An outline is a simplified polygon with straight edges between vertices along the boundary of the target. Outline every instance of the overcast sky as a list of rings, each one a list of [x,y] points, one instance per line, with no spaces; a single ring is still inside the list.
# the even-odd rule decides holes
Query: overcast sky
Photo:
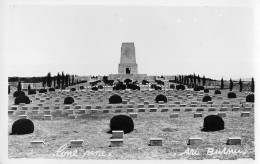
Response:
[[[54,75],[62,71],[69,74],[84,75],[105,75],[117,73],[120,60],[121,46],[122,42],[134,42],[138,67],[138,72],[142,74],[155,75],[197,74],[212,78],[237,79],[241,77],[247,78],[255,75],[256,57],[254,46],[255,26],[255,9],[249,5],[235,5],[231,3],[216,4],[212,3],[192,5],[182,5],[176,4],[164,6],[158,5],[90,5],[26,5],[13,1],[14,5],[10,6],[9,12],[10,18],[9,34],[10,48],[8,54],[4,59],[8,76],[45,76],[49,71]]]

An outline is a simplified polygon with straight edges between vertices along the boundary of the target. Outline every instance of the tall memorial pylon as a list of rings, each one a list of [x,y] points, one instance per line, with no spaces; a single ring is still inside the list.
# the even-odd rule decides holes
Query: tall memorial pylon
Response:
[[[121,54],[120,63],[118,69],[118,74],[138,74],[138,67],[136,61],[135,50],[134,43],[122,43],[121,50]]]
[[[109,79],[118,80],[118,79],[120,80],[129,79],[141,81],[142,80],[147,79],[147,75],[145,74],[138,74],[138,66],[136,62],[136,60],[135,47],[133,42],[123,42],[121,48],[121,53],[120,62],[118,66],[118,74],[109,74]]]

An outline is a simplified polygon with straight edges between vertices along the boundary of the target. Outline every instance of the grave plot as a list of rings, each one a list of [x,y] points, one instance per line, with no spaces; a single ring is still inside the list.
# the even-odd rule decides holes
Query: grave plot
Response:
[[[9,158],[34,158],[35,156],[46,158],[59,158],[52,155],[64,144],[73,145],[69,150],[77,149],[79,154],[83,155],[85,150],[92,149],[104,151],[106,155],[111,154],[111,156],[85,156],[84,159],[156,159],[175,159],[223,159],[254,158],[254,106],[243,101],[245,98],[228,99],[224,90],[221,95],[224,99],[219,99],[218,96],[212,97],[212,102],[204,103],[198,100],[202,93],[182,92],[173,90],[165,95],[170,96],[170,100],[160,106],[163,103],[156,103],[154,99],[158,94],[164,94],[164,92],[151,91],[139,92],[135,91],[127,92],[129,91],[119,92],[115,91],[109,92],[105,91],[101,92],[86,92],[79,96],[80,93],[74,93],[66,92],[64,96],[62,93],[55,93],[46,96],[51,97],[48,101],[43,94],[32,97],[33,103],[20,106],[14,107],[13,100],[9,102],[8,110],[13,110],[15,114],[9,114],[8,119],[8,128],[9,132],[14,121],[19,120],[19,111],[26,111],[27,118],[33,121],[35,129],[34,133],[22,137],[14,135],[8,137],[8,143],[9,147],[8,152]],[[135,125],[134,129],[131,133],[123,134],[123,138],[109,138],[113,135],[106,133],[109,129],[109,120],[114,116],[120,114],[130,116],[133,120]],[[211,114],[220,115],[225,123],[225,129],[214,133],[201,131],[204,117]],[[207,156],[205,151],[209,148],[213,148],[219,150],[236,148],[246,152],[246,154],[218,155]],[[126,104],[109,104],[108,98],[116,93],[127,100]],[[181,156],[173,156],[173,152],[179,154],[183,153],[188,149],[198,149],[199,155],[191,156],[185,154]],[[67,96],[72,96],[78,104],[69,104],[69,110],[63,102]],[[45,101],[41,106],[37,106],[40,102],[45,97]],[[115,113],[115,109],[121,109],[121,113]],[[141,93],[144,101],[140,102]],[[210,90],[209,96],[215,92]],[[93,117],[91,115],[92,109],[94,113]],[[40,97],[37,101],[35,97]],[[94,117],[95,113],[99,117]],[[22,152],[17,155],[17,151]],[[192,95],[192,99],[188,98]],[[31,153],[33,148],[34,153]],[[39,117],[32,117],[34,115]]]

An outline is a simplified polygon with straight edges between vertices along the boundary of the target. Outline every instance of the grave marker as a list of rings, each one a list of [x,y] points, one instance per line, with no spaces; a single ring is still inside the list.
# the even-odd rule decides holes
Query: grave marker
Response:
[[[162,138],[150,138],[150,142],[149,146],[162,146]]]

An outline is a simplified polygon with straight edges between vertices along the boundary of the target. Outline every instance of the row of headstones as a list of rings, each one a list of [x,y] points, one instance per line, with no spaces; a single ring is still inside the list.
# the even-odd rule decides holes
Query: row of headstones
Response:
[[[167,106],[171,108],[174,107],[210,107],[210,110],[215,110],[212,108],[220,107],[221,109],[219,110],[225,110],[225,108],[232,108],[232,110],[240,110],[241,107],[246,108],[250,107],[254,107],[254,103],[250,103],[238,104],[239,103],[234,104],[230,104],[230,102],[226,101],[225,103],[225,101],[221,104],[213,104],[213,102],[200,102],[192,101],[190,105],[185,104],[181,104],[181,102],[179,101],[173,103],[175,104],[164,105],[166,104],[162,101],[159,101],[158,105],[153,104],[149,104],[149,102],[147,101],[142,104],[137,104],[137,106],[136,106],[134,101],[130,101],[128,105],[107,105],[103,108],[107,109],[115,108],[119,109],[128,108],[145,108],[146,105],[149,108],[156,108],[156,106],[159,108],[163,108],[167,107]],[[39,103],[38,106],[32,108],[36,110],[40,108],[38,107],[44,106],[43,109],[47,110],[51,108],[49,106],[45,106],[41,103]],[[21,103],[20,105],[23,111],[24,110],[28,110],[29,107],[24,104],[25,103]],[[75,106],[75,109],[82,109],[82,107],[81,105],[77,105],[77,102],[75,102],[74,101],[73,106]],[[93,109],[100,109],[104,107],[102,106],[104,105],[95,105],[95,108]],[[54,109],[60,109],[60,104],[54,104]],[[85,105],[85,109],[92,109],[93,106],[91,105]],[[11,109],[9,110],[18,110],[18,106],[11,106]],[[71,105],[64,105],[64,109],[71,109]]]
[[[123,140],[124,132],[122,131],[112,131],[112,136],[110,140],[111,143],[109,147],[123,147]],[[241,145],[242,143],[242,138],[240,137],[229,137],[226,142],[225,144],[230,145]],[[150,138],[148,145],[149,146],[162,146],[163,144],[163,138]],[[203,144],[204,140],[201,138],[197,138],[189,138],[187,142],[187,145],[194,145],[198,146]],[[84,141],[82,140],[71,140],[70,143],[70,148],[73,148],[84,147]],[[45,144],[44,141],[31,141],[30,143],[30,147],[33,148],[43,148]]]
[[[65,111],[60,109],[55,110],[56,114],[58,111],[61,115],[63,111],[68,113],[68,118],[73,119],[75,119],[82,114],[87,114],[89,113],[88,110],[84,109],[74,110],[76,109],[69,109]],[[16,111],[19,119],[28,118],[27,111],[28,110],[19,110],[21,111]],[[43,116],[44,120],[52,120],[53,118],[50,110],[45,110]],[[137,118],[138,114],[139,113],[134,113],[134,109],[132,108],[128,108],[126,112],[129,113],[131,118]],[[180,109],[174,109],[173,111],[174,113],[172,113],[170,114],[170,118],[177,118],[179,117],[179,113],[176,113],[176,112],[180,112]],[[247,111],[241,112],[241,117],[250,117],[250,114],[251,108],[247,108]],[[203,113],[198,113],[204,111],[204,110],[202,107],[201,110],[198,110],[197,108],[197,113],[195,113],[194,114],[194,118],[201,117],[203,117]],[[90,112],[91,115],[98,116],[98,109],[91,109]],[[222,111],[216,114],[221,117],[226,117],[226,112],[222,112],[227,110],[219,110]],[[34,115],[38,115],[40,111],[36,110],[32,110],[32,114]],[[149,112],[157,112],[157,109],[155,108],[151,108]],[[145,110],[144,108],[140,108],[139,110],[138,108],[138,112],[145,112]],[[116,113],[121,113],[121,109],[117,109],[113,111]],[[103,113],[109,113],[109,109],[105,109],[104,108]],[[15,111],[13,110],[9,111],[8,110],[8,114],[14,114]],[[166,108],[164,109],[162,109],[161,112],[166,112],[170,111]],[[188,112],[193,111],[189,109],[191,108],[187,108],[186,107],[185,112]],[[217,111],[215,110],[207,110],[210,111]],[[238,111],[236,110],[231,110],[234,111]]]

